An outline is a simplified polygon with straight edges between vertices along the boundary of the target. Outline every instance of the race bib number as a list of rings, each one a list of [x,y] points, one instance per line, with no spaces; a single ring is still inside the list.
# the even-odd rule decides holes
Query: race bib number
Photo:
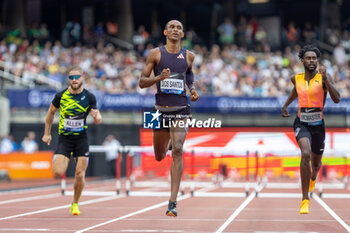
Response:
[[[300,115],[300,121],[303,122],[310,124],[314,124],[318,123],[322,121],[322,113],[321,111],[313,112],[307,112],[307,109],[305,112],[301,112]]]
[[[161,81],[160,84],[160,88],[161,92],[168,94],[176,94],[181,95],[184,90],[184,81],[181,79],[174,79],[168,78],[166,79]]]
[[[83,131],[84,129],[84,119],[79,118],[79,116],[70,116],[64,119],[64,128],[69,131]]]

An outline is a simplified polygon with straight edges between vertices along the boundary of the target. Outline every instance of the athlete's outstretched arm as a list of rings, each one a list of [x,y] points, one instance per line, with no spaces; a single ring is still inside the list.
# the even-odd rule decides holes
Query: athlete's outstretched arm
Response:
[[[51,104],[47,113],[47,114],[45,122],[45,131],[43,136],[42,139],[43,142],[48,144],[49,146],[52,138],[51,135],[51,129],[54,118],[54,115],[58,109],[59,108],[57,108]]]
[[[170,75],[170,69],[163,69],[160,75],[151,77],[151,74],[154,69],[158,63],[160,59],[160,52],[159,48],[157,48],[151,50],[147,58],[145,66],[141,74],[141,76],[139,80],[139,87],[142,88],[146,88],[151,86],[157,82],[169,77]]]
[[[334,86],[334,84],[333,79],[331,75],[326,73],[326,68],[325,66],[321,66],[319,69],[319,71],[321,74],[323,78],[323,82],[331,97],[334,103],[339,103],[341,98],[339,93]]]
[[[297,98],[297,94],[295,86],[295,77],[293,76],[292,75],[291,80],[294,85],[294,86],[287,99],[285,103],[282,108],[282,116],[285,117],[289,117],[291,116],[288,111],[288,109],[287,109],[290,104]]]

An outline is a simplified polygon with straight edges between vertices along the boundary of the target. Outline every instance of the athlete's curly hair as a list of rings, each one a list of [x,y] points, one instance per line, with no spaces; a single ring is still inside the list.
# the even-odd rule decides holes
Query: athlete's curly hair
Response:
[[[317,58],[319,58],[321,55],[321,53],[319,49],[313,45],[307,45],[305,46],[301,49],[300,50],[298,55],[299,59],[303,59],[306,52],[311,51],[316,53]]]

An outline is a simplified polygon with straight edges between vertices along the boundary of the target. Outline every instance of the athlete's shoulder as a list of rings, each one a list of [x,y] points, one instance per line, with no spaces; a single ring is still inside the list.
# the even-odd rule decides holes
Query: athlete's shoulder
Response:
[[[295,84],[295,80],[296,74],[292,74],[290,77],[291,82],[294,84]]]
[[[90,97],[95,97],[95,95],[90,91],[84,88],[83,91],[84,92],[86,92],[84,93]]]
[[[68,89],[69,88],[66,88],[56,93],[53,100],[52,99],[52,104],[57,108],[59,108],[61,99],[63,95]]]
[[[159,47],[151,49],[147,57],[147,61],[150,61],[155,62],[160,59],[160,53],[161,55],[160,48],[161,47]]]
[[[88,90],[84,88],[85,95],[87,95],[90,102],[91,103],[96,103],[96,97],[93,93]]]
[[[156,48],[151,49],[149,53],[149,56],[155,56],[159,54],[160,54],[160,47],[156,47]]]
[[[58,92],[57,92],[55,96],[58,97],[60,97],[60,99],[63,95],[68,89],[69,88],[66,88],[62,90]]]
[[[298,73],[297,73],[293,75],[292,76],[294,81],[297,80],[302,80],[305,76],[305,72],[300,72]]]
[[[92,94],[92,95],[94,94],[87,89],[85,88],[82,90],[87,94]]]

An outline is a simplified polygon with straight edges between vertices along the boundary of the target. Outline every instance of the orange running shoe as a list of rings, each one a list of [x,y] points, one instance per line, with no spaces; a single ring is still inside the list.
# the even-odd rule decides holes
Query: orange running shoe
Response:
[[[305,199],[304,199],[301,204],[300,209],[300,214],[308,214],[309,212],[309,200]]]
[[[309,188],[309,192],[313,191],[313,190],[315,187],[316,180],[314,180],[310,179]]]

